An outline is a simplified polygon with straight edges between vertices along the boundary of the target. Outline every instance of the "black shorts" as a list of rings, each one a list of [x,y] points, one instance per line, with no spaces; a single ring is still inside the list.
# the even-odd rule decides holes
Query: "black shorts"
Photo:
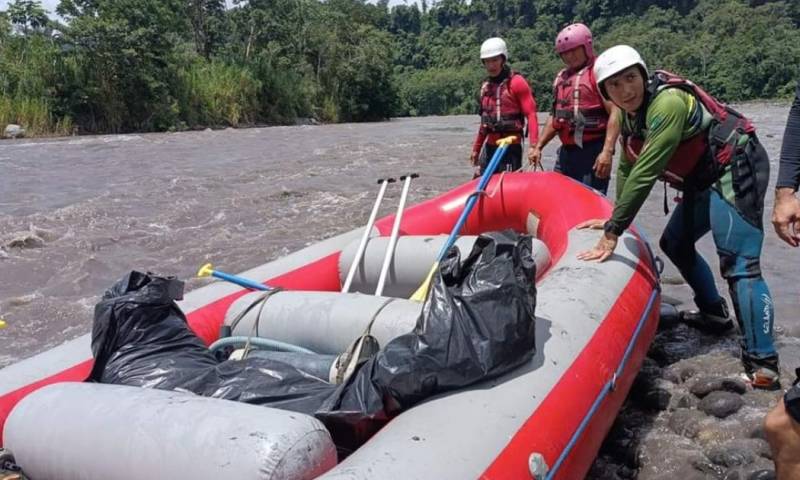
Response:
[[[522,144],[511,144],[508,147],[503,157],[497,167],[494,173],[500,173],[504,171],[515,171],[520,169],[522,165]],[[490,145],[486,144],[482,150],[480,158],[480,174],[482,175],[487,167],[491,159],[498,147],[495,145]]]

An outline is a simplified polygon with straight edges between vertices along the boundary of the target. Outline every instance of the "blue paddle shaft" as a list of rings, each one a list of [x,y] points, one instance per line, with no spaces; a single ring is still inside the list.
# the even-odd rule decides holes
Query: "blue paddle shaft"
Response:
[[[449,237],[443,246],[437,258],[437,262],[440,262],[444,257],[457,238],[478,198],[478,194],[469,196],[464,208]],[[480,192],[484,190],[508,147],[508,144],[504,143],[496,150],[480,180],[477,187],[476,192]]]
[[[266,291],[271,289],[264,285],[248,279],[238,276],[222,272],[215,270],[212,271],[212,276],[238,285],[243,287],[262,291]]]

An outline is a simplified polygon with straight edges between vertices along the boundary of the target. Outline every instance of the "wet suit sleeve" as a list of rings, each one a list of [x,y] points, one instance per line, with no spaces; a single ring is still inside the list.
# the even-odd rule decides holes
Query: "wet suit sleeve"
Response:
[[[519,103],[521,111],[526,118],[529,137],[529,145],[535,145],[538,141],[539,126],[537,116],[537,108],[535,99],[527,81],[520,75],[516,75],[512,78],[511,89]]]
[[[616,186],[616,192],[615,202],[619,202],[621,195],[624,190],[625,184],[629,175],[633,165],[628,157],[624,146],[621,146],[620,150],[620,160],[617,167]],[[622,125],[624,121],[623,115],[624,114],[621,109],[616,109],[618,125]]]
[[[784,134],[780,158],[779,172],[777,181],[776,188],[782,188],[786,187],[797,190],[800,185],[800,82],[798,82],[796,94],[795,98],[790,110],[788,119]]]
[[[616,198],[614,202],[619,203],[623,193],[627,179],[630,174],[633,164],[629,160],[623,148],[620,157],[620,159],[617,170],[616,185]]]
[[[630,225],[646,199],[656,181],[666,168],[668,162],[680,143],[682,134],[687,117],[688,109],[684,101],[680,96],[666,93],[657,96],[649,106],[646,118],[646,127],[647,133],[644,146],[637,161],[631,165],[625,158],[620,163],[620,171],[624,172],[624,164],[628,164],[629,171],[622,182],[617,184],[617,198],[612,216],[606,226],[606,231],[620,236]]]

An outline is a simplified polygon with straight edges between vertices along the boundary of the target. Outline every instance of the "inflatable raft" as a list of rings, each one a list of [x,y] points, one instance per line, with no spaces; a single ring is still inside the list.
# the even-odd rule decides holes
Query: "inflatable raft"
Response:
[[[314,418],[297,413],[172,392],[83,383],[92,367],[89,335],[0,370],[0,444],[14,452],[17,461],[32,479],[158,478],[489,479],[576,479],[584,477],[628,392],[656,331],[661,296],[654,259],[645,240],[633,229],[622,236],[613,258],[601,264],[578,261],[576,254],[595,245],[599,232],[574,229],[583,220],[610,216],[611,204],[596,192],[556,173],[512,173],[494,176],[467,221],[458,244],[463,253],[480,232],[511,229],[534,236],[533,252],[537,265],[536,352],[529,363],[500,378],[429,399],[395,417],[364,445],[340,462],[326,429]],[[378,220],[349,292],[339,293],[364,229],[355,229],[240,274],[245,277],[287,290],[271,298],[268,319],[238,315],[253,293],[220,281],[189,292],[179,304],[195,333],[209,344],[217,339],[222,325],[239,316],[234,335],[266,330],[271,338],[323,353],[340,354],[373,320],[371,332],[382,343],[413,328],[421,305],[407,300],[384,304],[372,296],[394,216]],[[450,232],[476,182],[472,182],[405,210],[383,297],[408,298],[425,277],[446,234]],[[305,320],[293,315],[298,303],[315,312]]]

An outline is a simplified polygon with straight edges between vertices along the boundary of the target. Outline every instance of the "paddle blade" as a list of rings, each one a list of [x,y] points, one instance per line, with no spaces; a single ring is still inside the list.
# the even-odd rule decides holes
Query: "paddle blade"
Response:
[[[433,279],[433,277],[439,265],[438,261],[433,264],[433,265],[430,271],[418,289],[414,292],[410,298],[410,300],[421,303],[425,301]]]
[[[7,324],[1,317],[0,320],[0,329],[6,328]]]

